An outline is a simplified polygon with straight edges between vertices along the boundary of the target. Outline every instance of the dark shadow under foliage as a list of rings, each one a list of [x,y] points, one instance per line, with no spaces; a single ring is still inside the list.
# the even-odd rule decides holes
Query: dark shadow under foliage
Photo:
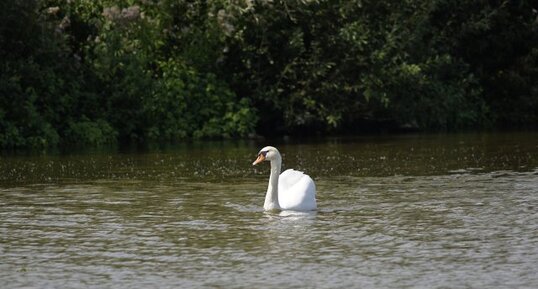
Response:
[[[417,0],[413,1],[194,1],[150,0],[128,1],[99,0],[93,1],[30,0],[26,1],[1,1],[0,9],[0,147],[43,147],[67,144],[98,145],[119,142],[164,142],[198,138],[221,138],[244,137],[256,133],[263,135],[362,132],[383,129],[452,130],[503,127],[513,128],[536,127],[538,123],[538,12],[532,1]]]

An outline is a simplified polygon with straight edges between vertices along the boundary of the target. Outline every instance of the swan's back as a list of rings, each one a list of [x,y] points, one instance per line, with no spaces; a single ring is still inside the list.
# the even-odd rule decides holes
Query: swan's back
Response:
[[[313,180],[307,175],[302,172],[291,169],[289,169],[280,174],[278,182],[278,198],[281,209],[286,210],[306,211],[315,210],[317,207],[315,196],[316,192],[316,188]]]

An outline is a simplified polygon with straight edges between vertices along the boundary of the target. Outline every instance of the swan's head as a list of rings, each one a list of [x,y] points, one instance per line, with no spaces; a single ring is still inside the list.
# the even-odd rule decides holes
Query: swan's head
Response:
[[[280,157],[280,154],[278,150],[274,147],[270,146],[266,146],[260,150],[257,156],[257,159],[253,162],[253,166],[263,161],[270,161],[276,159]]]

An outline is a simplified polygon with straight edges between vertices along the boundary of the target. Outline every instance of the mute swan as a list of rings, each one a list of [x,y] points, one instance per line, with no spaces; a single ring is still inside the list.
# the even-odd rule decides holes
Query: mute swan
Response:
[[[271,169],[268,188],[264,204],[264,211],[279,210],[306,211],[316,210],[317,206],[315,197],[316,189],[314,181],[307,175],[302,172],[291,169],[289,169],[280,174],[282,159],[278,150],[274,147],[270,146],[266,146],[260,150],[256,160],[252,163],[255,165],[263,161],[270,161]]]

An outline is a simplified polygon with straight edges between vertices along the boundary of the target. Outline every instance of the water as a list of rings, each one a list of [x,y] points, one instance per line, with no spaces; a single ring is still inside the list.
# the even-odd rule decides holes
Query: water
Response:
[[[305,170],[317,182],[319,211],[312,213],[263,213],[262,208],[269,172],[268,165],[250,166],[257,152],[266,142],[201,142],[166,148],[113,152],[100,151],[64,154],[2,155],[0,161],[0,288],[7,288],[308,288],[538,288],[538,133],[501,133],[447,135],[395,136],[272,142],[283,152],[284,166]]]

